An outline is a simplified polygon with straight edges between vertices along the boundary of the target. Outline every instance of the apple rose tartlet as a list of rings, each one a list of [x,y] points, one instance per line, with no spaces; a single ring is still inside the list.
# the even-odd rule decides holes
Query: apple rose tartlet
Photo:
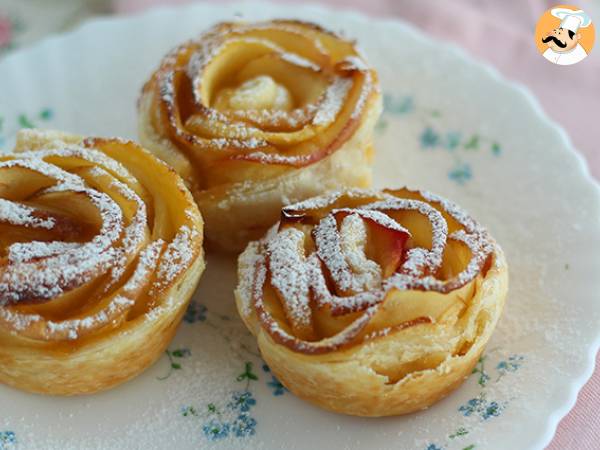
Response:
[[[502,250],[480,225],[453,203],[429,193],[401,189],[377,191],[352,190],[311,199],[283,208],[280,221],[259,241],[251,242],[239,258],[236,298],[238,310],[248,328],[256,337],[263,358],[281,382],[296,395],[329,410],[359,416],[399,415],[426,408],[459,386],[472,370],[490,337],[502,312],[508,284],[507,266]]]
[[[253,23],[220,23],[195,40],[183,44],[167,55],[144,87],[139,102],[139,134],[142,145],[171,165],[184,179],[198,204],[206,223],[206,240],[215,248],[228,251],[241,251],[250,240],[260,238],[277,219],[282,205],[345,187],[367,187],[371,181],[372,131],[381,111],[381,99],[376,72],[370,68],[351,42],[313,24],[286,20]]]
[[[161,355],[172,338],[204,268],[202,218],[191,195],[178,175],[150,153],[130,142],[115,139],[83,138],[57,132],[21,131],[13,154],[0,155],[0,382],[31,392],[66,395],[85,394],[110,388],[139,374]]]

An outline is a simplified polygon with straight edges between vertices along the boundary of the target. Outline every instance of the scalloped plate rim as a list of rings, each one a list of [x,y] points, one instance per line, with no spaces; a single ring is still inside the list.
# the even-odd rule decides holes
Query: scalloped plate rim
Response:
[[[440,41],[427,35],[415,26],[400,19],[391,19],[374,16],[369,16],[351,9],[343,8],[334,8],[311,2],[295,5],[300,8],[321,11],[325,14],[336,14],[345,16],[359,22],[377,22],[401,29],[427,45],[435,45],[448,51],[456,58],[469,65],[473,69],[499,84],[506,86],[526,100],[527,104],[535,113],[538,119],[560,139],[562,151],[566,156],[576,158],[579,173],[585,180],[589,193],[595,197],[595,209],[600,212],[600,183],[592,176],[587,162],[582,154],[575,149],[565,129],[547,115],[537,98],[521,83],[508,79],[493,66],[475,59],[463,49],[454,44]],[[0,58],[0,67],[10,64],[15,60],[26,57],[29,52],[48,45],[57,44],[95,27],[110,26],[135,21],[145,21],[148,17],[168,13],[174,13],[187,9],[218,8],[234,9],[243,5],[247,7],[249,3],[262,6],[271,5],[282,6],[274,2],[255,0],[249,2],[238,1],[220,5],[209,3],[193,3],[181,5],[160,5],[138,13],[115,16],[98,17],[85,20],[69,31],[52,33],[34,44],[19,49]],[[534,445],[535,448],[544,448],[551,442],[559,422],[575,405],[579,392],[594,373],[596,356],[600,348],[600,329],[594,341],[588,344],[587,365],[578,368],[579,375],[563,386],[563,392],[568,392],[568,399],[549,414],[546,420],[544,433],[539,437]],[[600,234],[600,228],[596,231]]]

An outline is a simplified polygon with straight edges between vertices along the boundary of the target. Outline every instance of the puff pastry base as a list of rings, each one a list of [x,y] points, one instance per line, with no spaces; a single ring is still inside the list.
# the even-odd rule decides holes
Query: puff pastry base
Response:
[[[383,338],[370,348],[341,351],[331,355],[305,355],[297,353],[273,341],[253,318],[243,318],[247,326],[257,338],[258,345],[263,358],[278,379],[292,392],[299,397],[330,411],[351,415],[375,417],[406,414],[426,409],[452,392],[470,376],[495,328],[502,312],[508,286],[507,265],[503,254],[497,254],[492,268],[481,286],[482,294],[480,300],[473,307],[474,321],[472,327],[478,327],[476,340],[466,354],[450,356],[432,368],[416,369],[414,373],[410,373],[398,380],[374,369],[382,358],[394,358],[398,355],[406,354],[407,347],[413,346],[422,352],[431,351],[436,345],[429,336],[418,333],[406,333],[402,341],[397,342],[392,338]],[[236,301],[240,310],[241,306],[240,293],[236,291]],[[432,364],[439,362],[432,358]],[[247,269],[242,265],[240,271]]]
[[[161,356],[175,333],[205,266],[202,245],[202,218],[191,195],[175,172],[149,152],[132,143],[117,139],[88,138],[51,131],[26,130],[18,135],[14,154],[0,155],[0,180],[6,173],[8,199],[18,208],[33,204],[33,210],[17,217],[1,215],[0,227],[8,227],[0,246],[5,256],[0,258],[0,382],[30,392],[55,395],[89,394],[111,388],[140,374]],[[58,279],[57,295],[38,288],[29,275],[18,278],[7,276],[11,271],[29,274],[29,265],[37,263],[40,270]],[[74,273],[89,260],[95,261],[90,268],[63,282],[60,277]],[[84,231],[98,218],[95,205],[104,224],[91,234]],[[110,247],[96,251],[91,244],[114,240]],[[67,258],[62,255],[88,247],[82,259],[76,253]],[[53,191],[62,196],[60,202],[48,203]],[[26,178],[12,176],[10,170],[22,170]],[[88,195],[97,203],[81,202],[82,195]],[[61,262],[78,260],[72,267]],[[44,223],[46,211],[51,213]],[[4,192],[0,186],[0,199]]]
[[[282,219],[261,240],[250,243],[238,260],[238,285],[235,294],[238,311],[248,329],[255,335],[262,356],[276,377],[294,394],[328,410],[356,416],[384,416],[405,414],[427,408],[457,388],[471,373],[491,336],[502,313],[508,288],[508,268],[503,251],[481,226],[456,205],[433,194],[405,189],[386,191],[355,190],[329,194],[282,208]]]

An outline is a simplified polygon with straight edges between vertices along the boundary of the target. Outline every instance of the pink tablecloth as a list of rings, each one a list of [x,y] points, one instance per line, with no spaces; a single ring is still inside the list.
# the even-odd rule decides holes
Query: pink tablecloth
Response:
[[[517,0],[500,2],[493,0],[456,0],[451,2],[427,0],[321,0],[331,6],[350,7],[375,16],[397,16],[411,22],[437,38],[459,44],[474,56],[494,65],[507,77],[523,83],[537,96],[548,115],[566,128],[574,144],[585,156],[595,177],[600,179],[600,152],[596,148],[599,136],[598,121],[600,114],[600,48],[590,54],[586,60],[574,66],[553,66],[538,55],[532,37],[536,22],[543,12],[557,3],[543,0]],[[597,450],[600,446],[600,370],[596,370],[593,376],[580,393],[575,407],[560,423],[555,436],[548,449],[553,450],[577,449],[582,450]],[[165,0],[114,0],[118,12],[138,11],[154,4],[165,3]],[[600,21],[600,6],[586,2],[583,6],[592,17]],[[188,0],[175,0],[168,3],[183,3]]]

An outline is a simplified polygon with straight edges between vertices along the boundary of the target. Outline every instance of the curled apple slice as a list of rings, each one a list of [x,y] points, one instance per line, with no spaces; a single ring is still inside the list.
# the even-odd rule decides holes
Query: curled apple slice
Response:
[[[154,118],[155,128],[177,143],[177,147],[200,165],[226,163],[229,174],[224,181],[213,175],[207,187],[232,180],[237,172],[237,182],[247,178],[243,165],[227,164],[227,159],[288,167],[302,167],[315,163],[333,152],[350,138],[370,105],[377,98],[376,75],[364,62],[352,43],[311,24],[286,21],[272,21],[253,24],[234,23],[220,24],[203,34],[199,40],[184,44],[171,53],[145,87],[142,97],[151,99],[157,113]]]
[[[282,208],[281,222],[272,229],[264,239],[249,247],[257,261],[253,285],[247,308],[253,310],[266,333],[275,340],[301,353],[323,353],[425,324],[429,324],[462,314],[477,290],[478,279],[485,275],[486,265],[494,247],[486,232],[455,205],[431,194],[405,190],[379,192],[356,190],[319,197]],[[447,220],[452,221],[450,233]]]

